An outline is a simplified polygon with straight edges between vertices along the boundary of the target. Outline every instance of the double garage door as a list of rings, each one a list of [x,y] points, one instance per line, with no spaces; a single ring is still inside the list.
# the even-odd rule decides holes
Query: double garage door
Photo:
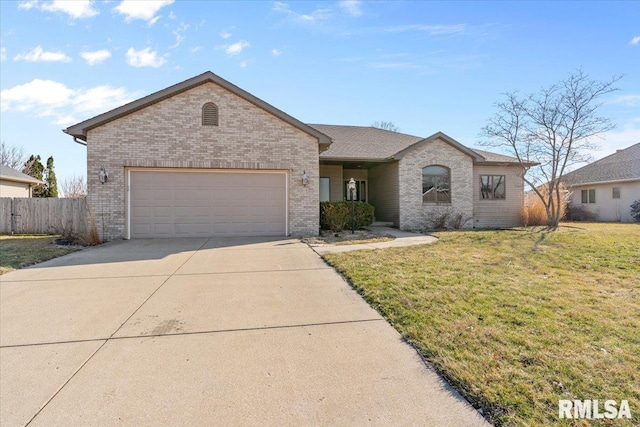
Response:
[[[287,232],[286,226],[287,197],[286,172],[189,171],[137,171],[133,170],[129,172],[130,193],[130,238],[168,237],[233,236],[284,236]]]

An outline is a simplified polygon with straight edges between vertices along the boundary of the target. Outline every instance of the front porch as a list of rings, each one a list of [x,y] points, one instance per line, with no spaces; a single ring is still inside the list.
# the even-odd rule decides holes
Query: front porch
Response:
[[[351,200],[347,190],[347,184],[352,177],[356,182],[356,200],[369,203],[375,207],[375,220],[390,223],[397,227],[399,223],[399,198],[398,161],[379,162],[373,161],[351,161],[347,162],[335,161],[325,161],[321,160],[319,170],[319,182],[320,202],[329,201]]]

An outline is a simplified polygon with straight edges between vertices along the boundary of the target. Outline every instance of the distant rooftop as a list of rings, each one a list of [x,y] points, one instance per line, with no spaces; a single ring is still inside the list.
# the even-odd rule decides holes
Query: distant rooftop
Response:
[[[640,179],[640,142],[625,149],[619,150],[615,153],[601,159],[567,174],[563,178],[565,184],[571,186],[594,183]]]
[[[42,184],[43,182],[39,180],[7,166],[0,164],[0,178],[9,181],[20,182],[38,184]]]

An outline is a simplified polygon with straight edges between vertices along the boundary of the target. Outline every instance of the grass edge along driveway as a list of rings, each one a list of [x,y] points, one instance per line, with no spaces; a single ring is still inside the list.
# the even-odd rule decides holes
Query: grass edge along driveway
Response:
[[[22,268],[58,257],[79,250],[79,247],[69,246],[60,246],[53,243],[59,236],[43,235],[0,235],[0,275]]]
[[[346,277],[353,287],[376,309],[456,388],[477,408],[481,408],[489,420],[500,426],[531,425],[637,425],[640,418],[640,237],[640,224],[591,224],[577,223],[556,232],[508,231],[455,231],[438,233],[439,242],[429,245],[326,255],[325,259]],[[558,399],[590,399],[628,401],[633,419],[599,420],[567,420],[558,418]]]

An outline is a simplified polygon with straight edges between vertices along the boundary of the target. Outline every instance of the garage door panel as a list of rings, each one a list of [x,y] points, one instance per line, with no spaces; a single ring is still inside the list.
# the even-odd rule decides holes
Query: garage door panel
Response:
[[[177,172],[163,171],[131,171],[131,237],[160,237],[269,235],[284,235],[286,231],[286,173],[209,172],[181,171]]]

